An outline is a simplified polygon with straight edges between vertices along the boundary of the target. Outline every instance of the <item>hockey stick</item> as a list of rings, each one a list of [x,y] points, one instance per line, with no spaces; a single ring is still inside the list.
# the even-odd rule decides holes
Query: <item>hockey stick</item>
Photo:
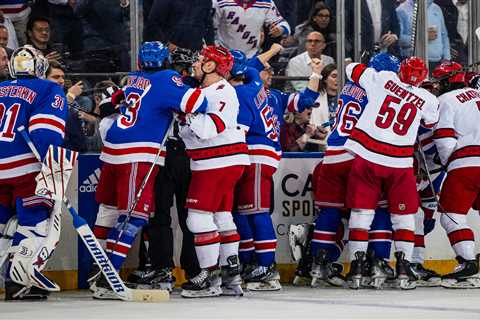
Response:
[[[425,169],[430,189],[437,205],[437,208],[444,214],[453,222],[457,225],[459,224],[445,211],[441,205],[436,192],[435,191],[431,177],[430,171],[428,167],[426,157],[422,147],[422,145],[417,135],[417,138],[418,150]]]
[[[100,267],[100,269],[113,290],[118,296],[121,299],[127,301],[149,301],[154,302],[165,301],[169,299],[169,294],[167,290],[143,290],[127,288],[111,263],[108,257],[98,242],[92,231],[85,220],[79,216],[66,197],[62,199],[55,199],[64,203],[72,216],[74,226],[77,232],[92,256],[96,262]],[[41,158],[39,153],[26,131],[24,127],[19,127],[18,131],[24,139],[37,159],[41,162]]]
[[[412,28],[411,39],[410,39],[412,51],[412,55],[415,56],[415,48],[417,31],[417,27],[418,7],[418,0],[414,0],[414,6],[412,16]]]

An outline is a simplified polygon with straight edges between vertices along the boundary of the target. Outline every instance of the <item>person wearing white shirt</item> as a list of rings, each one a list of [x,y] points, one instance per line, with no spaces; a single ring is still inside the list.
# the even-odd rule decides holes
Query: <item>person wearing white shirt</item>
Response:
[[[335,63],[334,59],[329,56],[321,54],[326,47],[325,38],[321,32],[314,31],[309,33],[306,39],[305,46],[306,50],[305,52],[294,57],[289,62],[286,71],[287,76],[294,77],[308,77],[312,74],[311,62],[313,58],[317,58],[321,60],[322,64],[325,66],[329,64]],[[296,91],[303,91],[307,86],[308,81],[290,81]]]
[[[462,38],[464,44],[468,43],[467,42],[468,34],[468,0],[453,0],[454,5],[457,7],[458,13],[458,17],[457,30],[460,35]]]

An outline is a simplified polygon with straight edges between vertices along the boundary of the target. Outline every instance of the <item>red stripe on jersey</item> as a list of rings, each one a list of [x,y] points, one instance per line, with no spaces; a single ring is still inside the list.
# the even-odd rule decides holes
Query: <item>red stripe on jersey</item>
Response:
[[[188,99],[185,108],[185,113],[191,113],[195,105],[196,104],[201,93],[201,90],[197,88],[198,89],[195,89]]]
[[[421,123],[421,125],[425,128],[430,129],[434,127],[437,123],[437,122],[427,124],[427,122],[426,124],[422,118]]]
[[[54,126],[58,128],[62,131],[65,131],[65,125],[53,119],[45,118],[35,118],[37,119],[33,119],[29,122],[29,126],[32,126],[38,124],[46,124]]]
[[[208,113],[209,117],[210,116],[216,127],[217,133],[219,133],[223,132],[226,128],[225,124],[221,118],[217,115],[212,113]]]
[[[27,7],[27,5],[22,5],[21,7],[13,8],[1,8],[1,11],[5,14],[16,14],[26,9]]]
[[[392,234],[393,233],[385,231],[387,232],[369,232],[369,240],[391,240],[392,238]]]
[[[470,229],[461,229],[449,233],[448,236],[451,245],[453,245],[459,242],[464,241],[474,241],[474,235],[472,230]]]
[[[274,240],[267,242],[262,242],[260,243],[254,242],[255,250],[272,250],[276,249],[276,241]]]
[[[417,247],[422,247],[424,248],[425,246],[424,235],[415,235],[414,246]]]
[[[36,163],[38,163],[38,160],[34,157],[31,158],[23,159],[10,162],[6,163],[0,163],[0,170],[6,170],[13,169],[26,165]]]
[[[335,242],[336,240],[336,234],[334,233],[324,233],[320,231],[315,231],[313,235],[313,238],[314,240],[327,241]]]
[[[194,241],[196,246],[202,246],[220,243],[220,236],[218,232],[216,231],[211,231],[213,232],[208,232],[196,234],[194,236]]]
[[[433,142],[433,138],[434,140],[433,136],[429,136],[431,137],[426,138],[423,140],[421,142],[422,147],[423,147]]]
[[[352,81],[358,84],[359,82],[359,80],[363,73],[367,68],[368,67],[364,64],[359,64],[353,68],[351,76]]]
[[[368,232],[368,230],[364,229],[350,229],[349,234],[349,241],[368,241],[369,237]]]
[[[451,128],[441,128],[434,131],[433,139],[450,138],[455,138],[456,140],[455,130]]]
[[[248,149],[246,143],[235,143],[235,144],[206,148],[190,150],[186,151],[189,157],[194,160],[205,160],[218,157],[227,156],[238,154],[248,154]]]
[[[261,149],[249,149],[248,151],[249,155],[263,156],[267,156],[273,158],[278,161],[282,160],[281,159],[281,156],[276,153],[272,151]]]
[[[394,235],[393,237],[394,241],[412,242],[413,243],[415,239],[415,236],[414,231],[410,230],[403,229],[399,229],[399,230],[394,231]]]
[[[290,112],[292,112],[297,111],[295,103],[298,93],[294,93],[293,95],[292,93],[289,99],[290,99],[290,101],[287,106],[287,110]]]
[[[328,148],[325,152],[325,156],[332,156],[348,153],[348,151],[344,150],[328,150]]]
[[[156,155],[158,152],[158,148],[152,147],[135,147],[125,148],[115,149],[108,147],[104,146],[102,149],[102,153],[103,152],[110,155],[124,155],[140,153],[144,153]],[[166,152],[162,150],[160,154],[160,156],[165,156]]]
[[[480,157],[480,146],[468,146],[464,147],[454,151],[450,157],[448,161],[448,163],[450,163],[454,161],[462,158],[473,157]]]
[[[350,139],[358,142],[364,147],[369,150],[375,153],[392,157],[403,158],[408,158],[413,156],[414,149],[413,146],[398,146],[383,142],[375,139],[370,136],[365,132],[357,128],[355,128],[350,135]]]

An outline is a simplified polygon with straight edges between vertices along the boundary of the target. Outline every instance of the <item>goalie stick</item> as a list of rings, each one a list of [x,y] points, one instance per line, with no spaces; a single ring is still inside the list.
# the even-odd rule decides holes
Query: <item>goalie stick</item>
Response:
[[[66,206],[73,219],[73,223],[76,230],[85,245],[113,290],[121,300],[128,301],[158,302],[169,300],[169,292],[166,290],[149,290],[131,289],[126,286],[112,265],[108,257],[104,251],[85,220],[79,216],[75,209],[71,205],[67,198],[60,199],[60,197],[56,196],[57,200],[61,200]],[[41,162],[40,156],[35,146],[23,126],[18,128],[18,131],[22,136],[30,148],[37,159]]]

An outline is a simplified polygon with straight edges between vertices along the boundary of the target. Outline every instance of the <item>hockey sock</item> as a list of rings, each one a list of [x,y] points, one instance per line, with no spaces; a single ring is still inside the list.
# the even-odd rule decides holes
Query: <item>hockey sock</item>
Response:
[[[271,216],[268,212],[263,212],[265,213],[260,213],[249,215],[248,218],[253,231],[253,237],[254,241],[255,253],[256,260],[259,266],[269,266],[275,263],[276,237]]]
[[[220,237],[217,226],[214,221],[213,213],[209,212],[202,212],[189,209],[187,221],[187,227],[194,235],[194,240],[195,248],[200,268],[204,269],[217,267],[218,263],[220,251]]]
[[[392,238],[392,226],[390,218],[390,214],[386,208],[379,208],[375,210],[375,214],[369,233],[369,241],[368,248],[374,250],[376,257],[382,259],[389,259],[390,257],[391,246]]]
[[[231,212],[223,211],[221,212],[216,212],[214,215],[214,221],[218,229],[220,237],[220,241],[219,262],[220,266],[225,266],[229,265],[227,258],[233,256],[237,257],[239,248],[240,236],[237,231],[237,228],[234,222]]]
[[[340,209],[334,208],[321,208],[315,221],[315,227],[311,244],[311,249],[312,257],[316,257],[320,249],[324,249],[328,252],[327,259],[332,262],[338,260],[342,250],[337,243],[339,236],[337,233],[339,229],[343,230],[343,227],[341,223],[341,213]],[[343,235],[339,238],[343,237]]]
[[[475,249],[474,234],[470,227],[468,226],[467,222],[466,215],[461,214],[449,213],[442,213],[440,220],[441,224],[446,231],[451,245],[457,256],[460,256],[466,260],[475,260]]]
[[[404,253],[406,260],[411,261],[413,252],[414,244],[414,240],[415,218],[414,214],[391,214],[391,218],[393,230],[393,238],[395,242],[395,246],[396,252],[400,251]]]
[[[424,223],[423,225],[424,218],[424,214],[420,208],[415,217],[415,225],[414,246],[411,263],[416,263],[423,264],[424,262],[425,243],[424,240],[425,236],[424,235]]]
[[[349,261],[355,260],[355,253],[359,251],[366,252],[368,245],[368,239],[369,237],[368,232],[374,218],[375,211],[370,209],[352,209],[349,224],[349,238],[348,242],[349,248]]]
[[[128,222],[124,227],[123,221],[124,222],[127,215],[121,215],[118,220],[118,222],[115,227],[111,229],[107,239],[107,249],[110,253],[108,254],[114,268],[118,271],[126,258],[129,251],[134,241],[137,234],[141,229],[147,222],[146,219],[131,216]],[[124,230],[122,233],[122,228]]]
[[[253,254],[255,249],[253,239],[253,234],[249,222],[248,215],[234,213],[233,215],[234,221],[237,227],[237,230],[240,236],[239,254],[240,262],[243,264],[248,264],[252,263]]]
[[[93,230],[94,234],[103,248],[104,248],[108,254],[109,252],[106,247],[106,243],[108,236],[112,229],[116,224],[119,217],[119,212],[116,207],[110,206],[104,204],[100,204],[99,207],[96,220],[95,225]]]

